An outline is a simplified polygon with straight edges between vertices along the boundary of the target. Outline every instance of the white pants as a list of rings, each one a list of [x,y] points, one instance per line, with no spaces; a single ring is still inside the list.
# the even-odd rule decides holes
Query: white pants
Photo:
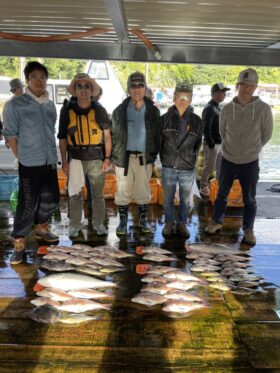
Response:
[[[140,162],[139,155],[135,155],[131,154],[129,157],[129,164],[128,169],[127,176],[124,176],[124,168],[119,167],[115,166],[115,172],[117,179],[117,188],[115,196],[115,204],[123,206],[124,205],[128,205],[134,197],[136,203],[141,205],[144,204],[148,204],[150,197],[150,188],[149,183],[152,173],[152,164],[145,164],[145,160],[143,156],[143,164],[141,167]]]

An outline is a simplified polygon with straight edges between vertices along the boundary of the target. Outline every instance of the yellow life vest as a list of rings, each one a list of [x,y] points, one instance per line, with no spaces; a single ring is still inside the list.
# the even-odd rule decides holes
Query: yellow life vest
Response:
[[[67,130],[67,139],[69,145],[81,145],[85,146],[90,145],[101,145],[103,132],[101,128],[97,122],[95,116],[95,110],[93,109],[90,110],[87,115],[78,115],[73,109],[69,109],[69,115],[70,121]]]

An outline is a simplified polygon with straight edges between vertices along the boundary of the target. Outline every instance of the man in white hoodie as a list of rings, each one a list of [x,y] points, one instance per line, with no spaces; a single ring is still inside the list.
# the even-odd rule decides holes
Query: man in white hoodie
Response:
[[[259,154],[262,148],[271,139],[273,123],[271,110],[268,104],[264,103],[258,96],[252,96],[257,88],[258,76],[255,70],[249,68],[240,72],[237,83],[237,96],[227,105],[221,110],[219,128],[222,139],[222,156],[219,180],[219,188],[216,200],[214,206],[214,212],[211,224],[206,227],[205,232],[209,234],[214,234],[222,228],[227,202],[227,198],[235,178],[239,179],[242,190],[244,206],[243,217],[243,225],[244,235],[243,242],[252,245],[256,244],[256,238],[253,230],[256,213],[256,187],[259,177]]]

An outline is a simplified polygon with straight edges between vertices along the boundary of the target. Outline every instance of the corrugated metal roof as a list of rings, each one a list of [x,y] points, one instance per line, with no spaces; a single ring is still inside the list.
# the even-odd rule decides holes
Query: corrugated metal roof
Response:
[[[174,62],[207,62],[207,57],[210,63],[231,63],[231,58],[245,64],[251,61],[255,64],[280,65],[279,51],[267,49],[280,41],[280,4],[278,0],[236,0],[232,1],[224,0],[189,1],[171,0],[80,0],[79,2],[71,0],[27,0],[11,0],[1,4],[0,21],[0,31],[13,34],[44,37],[56,35],[67,35],[79,32],[85,32],[94,28],[104,28],[112,31],[57,43],[38,43],[0,39],[0,55],[21,55],[25,50],[27,55],[66,57],[108,59],[143,60],[151,61],[156,59],[137,36],[131,33],[130,29],[140,29],[151,42],[159,47],[163,61]]]

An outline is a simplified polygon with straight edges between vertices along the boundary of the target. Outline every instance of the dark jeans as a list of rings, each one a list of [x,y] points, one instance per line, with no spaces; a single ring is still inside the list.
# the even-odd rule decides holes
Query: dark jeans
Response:
[[[18,203],[14,221],[14,227],[11,235],[15,238],[18,238],[27,236],[33,224],[42,224],[47,222],[57,207],[59,200],[59,190],[56,165],[48,165],[32,167],[26,167],[19,163],[19,192]]]
[[[244,204],[243,219],[243,229],[253,229],[257,209],[255,195],[256,197],[256,188],[259,177],[259,162],[258,160],[245,164],[235,164],[226,160],[222,156],[219,180],[219,187],[216,202],[215,200],[214,208],[213,221],[222,225],[224,219],[227,201],[227,198],[235,178],[239,179],[242,191]]]

